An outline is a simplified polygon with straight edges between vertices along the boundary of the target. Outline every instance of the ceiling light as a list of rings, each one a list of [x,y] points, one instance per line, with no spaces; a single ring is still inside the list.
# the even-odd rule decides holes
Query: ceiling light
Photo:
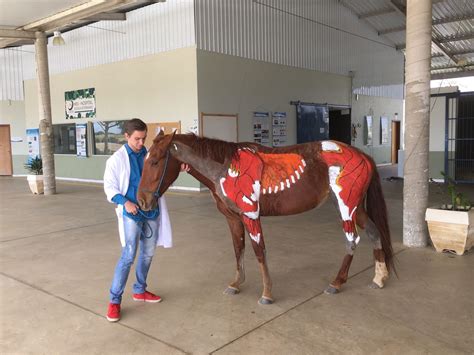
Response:
[[[53,46],[58,46],[65,45],[65,42],[62,36],[60,31],[54,31],[54,35],[53,40],[52,42]]]

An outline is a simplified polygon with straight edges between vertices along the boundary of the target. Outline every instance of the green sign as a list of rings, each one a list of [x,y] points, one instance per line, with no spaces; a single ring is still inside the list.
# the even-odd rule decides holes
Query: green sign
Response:
[[[85,118],[96,118],[95,88],[89,88],[87,89],[83,89],[65,92],[65,109],[66,119]]]

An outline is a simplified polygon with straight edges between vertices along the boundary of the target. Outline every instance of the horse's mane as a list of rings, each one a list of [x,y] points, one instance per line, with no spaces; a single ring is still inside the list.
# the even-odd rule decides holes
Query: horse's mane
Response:
[[[205,158],[209,158],[215,161],[222,163],[235,157],[239,148],[249,147],[253,147],[254,145],[250,143],[236,143],[223,141],[221,140],[203,137],[199,137],[192,133],[185,135],[193,137],[191,145],[190,145],[194,152],[201,157]]]

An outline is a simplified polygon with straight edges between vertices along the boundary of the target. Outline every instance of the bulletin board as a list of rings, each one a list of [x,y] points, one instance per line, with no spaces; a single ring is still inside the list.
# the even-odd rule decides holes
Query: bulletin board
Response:
[[[166,134],[172,134],[175,130],[178,134],[181,133],[181,121],[177,121],[173,122],[169,122],[151,123],[147,123],[148,130],[146,142],[145,140],[145,146],[146,146],[148,150],[151,146],[155,137],[161,131],[159,130],[164,130],[165,135]]]
[[[287,139],[287,117],[286,112],[272,112],[272,139],[274,147],[282,146],[286,145]]]
[[[201,113],[200,118],[200,124],[199,131],[201,136],[223,140],[229,142],[238,142],[238,114],[223,114]]]
[[[271,125],[270,120],[270,116],[269,112],[253,112],[253,141],[256,143],[262,144],[267,146],[271,146],[270,139],[270,127]]]

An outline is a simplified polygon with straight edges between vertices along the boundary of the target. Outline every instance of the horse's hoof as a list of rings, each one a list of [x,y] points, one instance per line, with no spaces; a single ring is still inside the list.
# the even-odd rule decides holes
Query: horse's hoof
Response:
[[[227,287],[223,293],[229,295],[235,295],[239,293],[241,291],[238,289],[230,286],[228,287]]]
[[[324,291],[325,294],[336,294],[340,292],[340,290],[336,288],[331,285],[329,285]]]
[[[380,289],[384,287],[379,286],[377,283],[373,282],[367,286],[372,289]]]
[[[261,305],[269,305],[274,303],[274,300],[269,298],[263,297],[261,297],[258,302]]]

